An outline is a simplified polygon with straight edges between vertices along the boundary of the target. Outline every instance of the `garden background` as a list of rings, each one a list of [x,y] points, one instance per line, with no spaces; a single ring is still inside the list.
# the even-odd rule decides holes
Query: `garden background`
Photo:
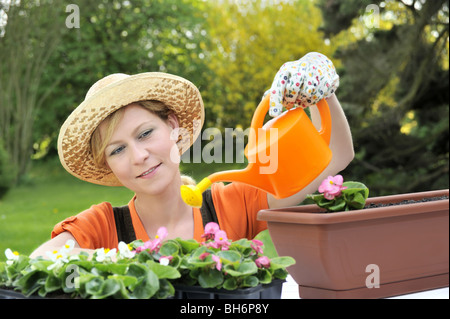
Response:
[[[0,260],[4,259],[3,252],[8,246],[26,255],[48,238],[52,228],[57,222],[102,201],[110,201],[114,205],[125,205],[133,196],[127,189],[103,187],[80,181],[65,172],[57,158],[56,144],[59,128],[67,116],[83,99],[89,87],[101,77],[118,72],[131,74],[150,71],[161,71],[183,76],[198,86],[204,99],[206,115],[205,128],[247,128],[263,93],[269,88],[276,72],[284,62],[298,59],[310,51],[318,51],[332,58],[342,79],[337,94],[349,120],[353,135],[356,157],[343,174],[346,180],[358,180],[369,186],[372,196],[448,188],[449,148],[449,8],[447,0],[209,0],[110,0],[106,1],[0,0]],[[213,171],[246,166],[245,164],[205,163],[182,163],[182,171],[198,180]]]

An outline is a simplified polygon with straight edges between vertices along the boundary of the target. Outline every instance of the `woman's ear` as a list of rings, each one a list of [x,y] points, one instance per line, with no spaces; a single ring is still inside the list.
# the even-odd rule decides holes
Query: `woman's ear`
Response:
[[[175,114],[171,113],[172,114],[169,114],[167,121],[168,125],[173,129],[175,129],[179,128],[179,124],[177,116]]]

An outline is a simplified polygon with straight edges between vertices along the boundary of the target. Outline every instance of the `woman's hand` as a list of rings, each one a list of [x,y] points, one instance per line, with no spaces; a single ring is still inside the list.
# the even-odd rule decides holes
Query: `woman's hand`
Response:
[[[300,107],[305,108],[317,104],[321,99],[330,97],[336,90],[339,85],[339,77],[331,60],[321,53],[312,52],[307,54],[299,60],[285,63],[277,73],[272,84],[271,89],[266,92],[271,94],[269,114],[273,117],[280,115],[283,111],[283,107],[289,109],[295,107]]]

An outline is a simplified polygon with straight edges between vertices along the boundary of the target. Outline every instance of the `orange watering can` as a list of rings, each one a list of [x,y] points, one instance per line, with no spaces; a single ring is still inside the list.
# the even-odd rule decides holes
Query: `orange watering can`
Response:
[[[213,183],[218,181],[235,182],[241,182],[263,190],[273,195],[277,198],[284,198],[293,195],[305,187],[318,176],[327,166],[331,160],[332,154],[329,145],[331,134],[331,117],[328,104],[325,99],[320,100],[317,105],[321,118],[321,130],[317,131],[304,110],[300,108],[292,109],[269,121],[263,126],[265,117],[270,107],[270,98],[268,94],[258,106],[253,116],[247,145],[244,153],[248,160],[248,166],[242,170],[233,170],[213,173],[195,186],[189,185],[181,185],[181,196],[188,205],[195,207],[202,207],[202,193]]]

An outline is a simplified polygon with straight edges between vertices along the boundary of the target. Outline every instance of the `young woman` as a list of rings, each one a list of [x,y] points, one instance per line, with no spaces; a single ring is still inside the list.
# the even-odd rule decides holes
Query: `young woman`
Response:
[[[74,111],[62,126],[58,142],[58,150],[62,164],[68,172],[83,180],[102,185],[126,187],[136,193],[122,212],[118,211],[108,203],[97,204],[75,216],[66,219],[55,226],[50,240],[43,244],[32,253],[32,257],[45,256],[45,252],[61,247],[70,239],[75,241],[75,251],[117,247],[122,238],[149,240],[155,237],[157,229],[162,226],[166,226],[170,238],[180,237],[200,239],[205,221],[201,209],[191,207],[184,203],[180,194],[180,185],[192,182],[190,178],[182,176],[179,169],[179,156],[190,147],[200,133],[204,118],[203,103],[198,89],[190,82],[177,76],[163,73],[143,73],[137,75],[113,74],[98,81],[89,90],[84,101]],[[345,168],[353,158],[354,154],[350,130],[343,111],[334,93],[338,83],[338,77],[330,60],[318,53],[309,53],[300,60],[286,63],[277,74],[269,91],[271,102],[270,114],[275,117],[281,113],[282,108],[314,106],[320,99],[327,98],[333,122],[330,146],[334,155],[329,165],[317,178],[301,191],[288,198],[278,199],[260,190],[241,183],[213,184],[211,188],[209,204],[220,227],[227,232],[230,239],[251,238],[267,227],[265,223],[256,219],[257,212],[262,209],[296,205],[303,201],[306,195],[314,192],[326,176],[334,175]],[[315,107],[311,107],[313,123],[320,123],[320,117]]]

